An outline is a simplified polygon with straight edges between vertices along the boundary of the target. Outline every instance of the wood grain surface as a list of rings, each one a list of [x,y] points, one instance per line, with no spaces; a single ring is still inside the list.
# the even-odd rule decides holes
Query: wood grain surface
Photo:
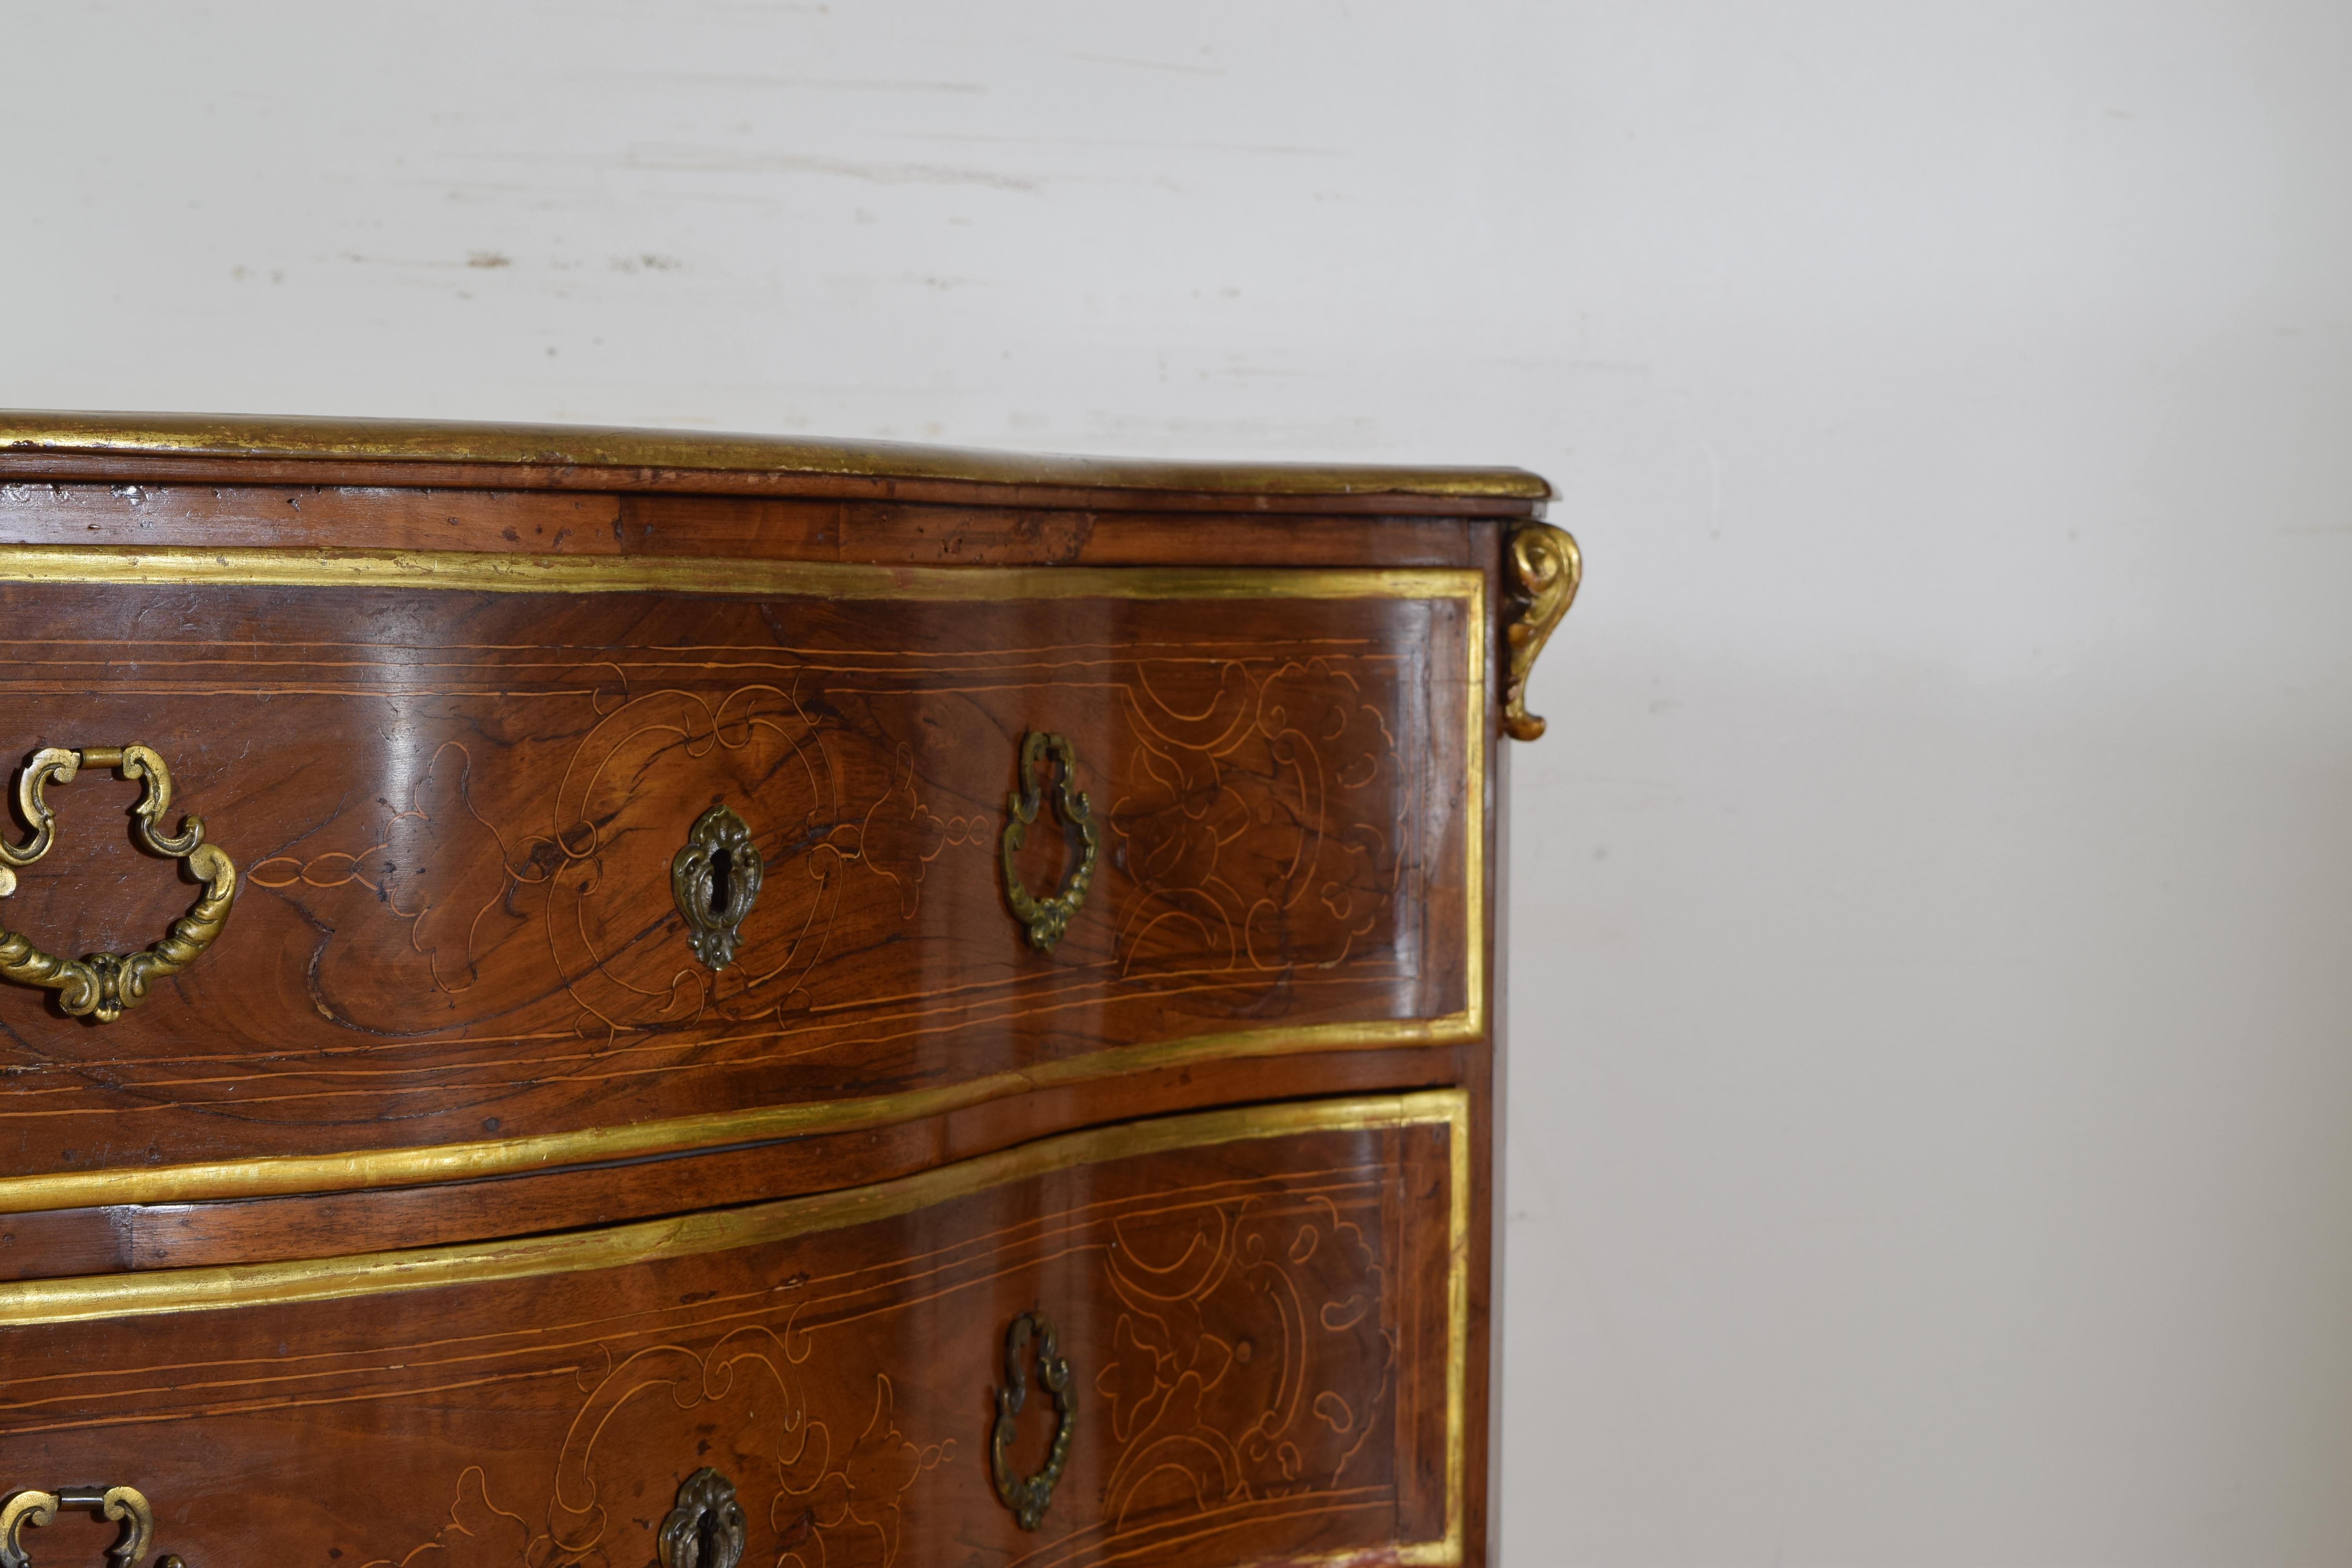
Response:
[[[0,481],[0,543],[123,546],[185,545],[454,550],[539,554],[647,554],[941,564],[1203,564],[1288,566],[1478,566],[1496,556],[1496,523],[1453,516],[1258,514],[1246,510],[1137,510],[1129,507],[1058,508],[1036,504],[927,504],[891,500],[377,486]]]
[[[874,1183],[992,1152],[1063,1130],[1211,1107],[1278,1102],[1312,1095],[1442,1088],[1471,1082],[1486,1047],[1478,1045],[1242,1058],[1116,1074],[1101,1080],[1013,1095],[955,1111],[867,1129],[779,1139],[742,1147],[593,1163],[483,1179],[187,1203],[122,1204],[0,1215],[0,1280],[316,1258],[330,1237],[335,1249],[371,1250],[551,1233]]]

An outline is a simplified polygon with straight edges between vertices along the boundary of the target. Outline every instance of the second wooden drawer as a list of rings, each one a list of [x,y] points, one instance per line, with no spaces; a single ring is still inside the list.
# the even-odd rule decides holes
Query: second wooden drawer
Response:
[[[1148,1563],[1191,1549],[1234,1562],[1355,1554],[1439,1563],[1459,1554],[1463,1473],[1466,1225],[1465,1097],[1453,1091],[1209,1113],[1071,1135],[870,1189],[536,1242],[0,1288],[0,1492],[89,1481],[138,1488],[159,1520],[155,1546],[201,1568],[257,1563],[644,1565],[686,1493],[736,1499],[747,1563]],[[1006,1481],[1046,1472],[1058,1423],[1067,1420],[1065,1458],[1027,1531],[992,1472],[1002,1394],[1016,1374],[1028,1385],[1001,1452]],[[40,1563],[96,1556],[64,1522],[26,1537]],[[1051,1325],[1068,1376],[1057,1399],[1039,1345],[1007,1336],[1023,1321]]]

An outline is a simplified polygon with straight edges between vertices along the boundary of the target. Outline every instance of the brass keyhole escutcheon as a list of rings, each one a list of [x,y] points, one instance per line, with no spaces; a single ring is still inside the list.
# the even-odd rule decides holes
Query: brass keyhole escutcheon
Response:
[[[1004,1356],[1006,1384],[997,1390],[996,1411],[990,1445],[991,1477],[1000,1500],[1013,1512],[1017,1526],[1026,1532],[1038,1530],[1068,1460],[1075,1427],[1076,1399],[1074,1373],[1068,1362],[1057,1354],[1055,1330],[1042,1311],[1017,1316],[1008,1330]],[[1011,1471],[1010,1453],[1027,1392],[1027,1363],[1034,1343],[1037,1379],[1053,1400],[1057,1425],[1045,1467],[1030,1477],[1017,1479]]]
[[[715,972],[730,966],[741,940],[740,927],[755,902],[764,876],[761,858],[745,821],[724,803],[712,805],[692,826],[687,845],[673,858],[671,872],[674,899],[687,926],[688,943],[698,958]]]
[[[1019,789],[1008,796],[1009,818],[1001,835],[1001,859],[1008,903],[1025,929],[1028,942],[1042,953],[1053,952],[1085,900],[1097,862],[1098,838],[1087,795],[1074,788],[1077,763],[1072,744],[1062,735],[1031,731],[1024,737],[1019,757]],[[1056,769],[1053,797],[1057,817],[1079,835],[1081,849],[1077,864],[1068,872],[1059,892],[1042,899],[1030,893],[1016,867],[1013,857],[1024,846],[1027,827],[1035,822],[1045,804],[1038,775],[1049,759]]]
[[[110,768],[146,785],[135,811],[134,837],[151,852],[182,860],[207,889],[188,914],[173,921],[162,940],[135,954],[89,954],[77,960],[52,956],[21,934],[0,926],[0,977],[55,990],[65,1013],[109,1024],[146,999],[152,982],[184,971],[212,944],[228,919],[237,883],[234,864],[217,846],[205,843],[203,819],[187,815],[177,836],[166,835],[161,827],[172,800],[172,780],[162,756],[145,746],[73,749],[46,748],[35,753],[19,784],[17,801],[34,837],[20,849],[0,840],[0,899],[16,890],[16,871],[41,860],[56,841],[55,815],[44,797],[48,783],[69,784],[82,768]]]
[[[731,1481],[715,1468],[705,1467],[694,1472],[680,1487],[676,1504],[664,1520],[657,1533],[657,1553],[661,1568],[738,1568],[747,1545],[747,1519]]]

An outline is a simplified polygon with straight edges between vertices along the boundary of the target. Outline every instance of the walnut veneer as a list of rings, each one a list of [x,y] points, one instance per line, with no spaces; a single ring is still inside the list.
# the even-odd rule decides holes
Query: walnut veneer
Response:
[[[0,1123],[0,1563],[437,1564],[1022,1564],[1485,1561],[1491,1504],[1502,735],[1541,731],[1521,704],[1528,668],[1576,589],[1574,544],[1538,520],[1546,486],[1520,470],[1219,468],[563,429],[0,415],[0,741],[21,817],[1,841]]]

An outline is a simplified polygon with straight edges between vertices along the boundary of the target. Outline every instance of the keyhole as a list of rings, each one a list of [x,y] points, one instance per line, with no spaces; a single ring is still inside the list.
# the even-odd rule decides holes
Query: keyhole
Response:
[[[724,847],[718,847],[712,852],[710,858],[710,911],[715,915],[724,915],[728,910],[730,894],[731,851]]]

